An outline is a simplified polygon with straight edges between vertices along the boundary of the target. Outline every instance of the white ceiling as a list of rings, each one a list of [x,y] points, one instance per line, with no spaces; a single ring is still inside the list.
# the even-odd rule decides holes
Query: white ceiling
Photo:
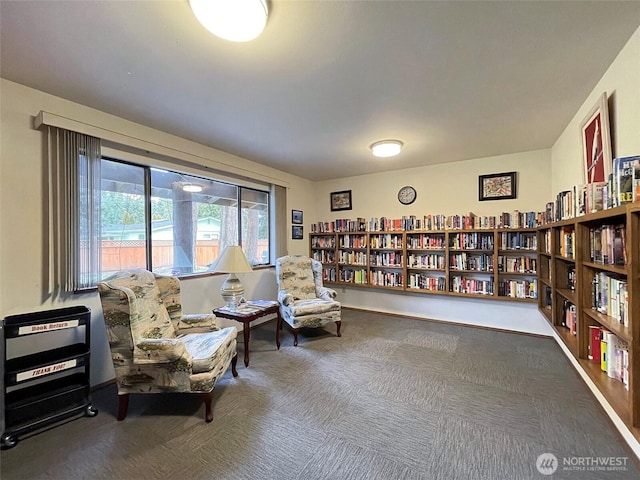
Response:
[[[540,149],[550,148],[640,23],[640,1],[546,1],[473,2],[451,1],[272,1],[266,31],[251,43],[237,44],[221,40],[207,32],[194,18],[187,1],[0,1],[0,73],[1,77],[313,180],[320,180]],[[374,159],[367,146],[382,138],[398,138],[406,144],[401,156],[391,159]]]

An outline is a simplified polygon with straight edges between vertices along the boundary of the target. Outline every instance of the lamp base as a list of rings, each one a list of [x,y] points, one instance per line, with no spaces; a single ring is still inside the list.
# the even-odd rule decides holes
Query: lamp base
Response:
[[[239,305],[243,302],[244,288],[240,281],[235,274],[230,274],[223,283],[220,290],[221,295],[226,304],[226,308],[231,311],[237,311]]]

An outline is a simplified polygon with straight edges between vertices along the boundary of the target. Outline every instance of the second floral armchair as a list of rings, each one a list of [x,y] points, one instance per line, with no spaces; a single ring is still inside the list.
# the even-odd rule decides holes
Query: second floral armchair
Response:
[[[320,327],[333,321],[337,326],[337,336],[340,337],[341,319],[341,304],[335,300],[337,291],[323,286],[321,263],[308,257],[297,255],[282,256],[276,260],[276,275],[278,287],[278,300],[280,304],[280,316],[292,329],[294,336],[294,346],[298,345],[298,329],[304,327]],[[277,346],[280,346],[279,336],[281,325],[277,326]]]

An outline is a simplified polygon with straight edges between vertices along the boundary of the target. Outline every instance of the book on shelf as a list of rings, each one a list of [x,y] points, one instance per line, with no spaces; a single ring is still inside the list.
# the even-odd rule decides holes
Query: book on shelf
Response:
[[[543,300],[543,308],[551,308],[552,302],[552,291],[551,287],[547,286],[545,286],[545,290]]]
[[[600,367],[603,372],[606,372],[607,370],[607,331],[601,328],[600,343],[600,355],[601,353],[600,359],[601,359],[600,363]]]
[[[593,183],[587,184],[587,201],[586,208],[588,214],[606,209],[608,197],[608,182],[595,182]]]
[[[601,338],[602,330],[600,326],[594,325],[589,325],[589,334],[590,332],[588,347],[588,359],[589,359],[595,362],[601,362]]]
[[[571,290],[571,291],[575,291],[576,281],[576,272],[575,265],[572,264],[567,266],[567,288]]]
[[[634,195],[634,202],[640,202],[640,159],[634,163],[633,183]]]
[[[587,214],[587,184],[580,184],[573,187],[574,191],[574,216],[578,217]]]
[[[573,303],[568,300],[564,300],[563,303],[561,323],[561,326],[566,327],[573,336],[577,335],[577,311],[576,307]]]
[[[629,203],[634,201],[634,173],[635,165],[640,162],[640,155],[635,156],[618,157],[613,160],[613,169],[612,173],[613,181],[613,186],[615,197],[615,206]]]

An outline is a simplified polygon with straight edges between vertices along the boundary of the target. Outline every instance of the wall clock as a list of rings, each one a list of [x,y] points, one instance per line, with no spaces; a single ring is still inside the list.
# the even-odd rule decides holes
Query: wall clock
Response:
[[[412,203],[416,200],[417,194],[416,190],[410,186],[404,186],[399,190],[398,195],[398,201],[404,205],[408,205]]]

